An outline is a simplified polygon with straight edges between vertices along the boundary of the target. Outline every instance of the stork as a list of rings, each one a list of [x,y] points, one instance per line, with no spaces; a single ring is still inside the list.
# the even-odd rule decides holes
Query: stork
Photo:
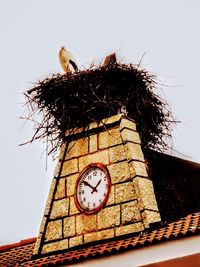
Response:
[[[78,70],[78,66],[77,65],[76,60],[72,53],[66,50],[64,46],[62,46],[59,52],[59,61],[61,66],[65,72],[69,73],[69,72],[73,73],[73,72]]]
[[[109,55],[105,57],[105,58],[102,65],[104,67],[106,67],[111,64],[116,63],[117,63],[116,53],[113,53]]]

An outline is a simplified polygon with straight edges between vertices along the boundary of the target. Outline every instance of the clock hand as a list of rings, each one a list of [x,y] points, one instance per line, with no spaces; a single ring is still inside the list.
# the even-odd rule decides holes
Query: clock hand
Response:
[[[83,183],[93,189],[94,192],[94,187],[86,181],[83,181]]]
[[[101,182],[101,180],[99,180],[99,181],[95,187],[96,189],[98,187]]]
[[[96,191],[97,193],[97,188],[99,185],[101,181],[100,179],[99,182],[97,184],[93,189],[92,193],[94,193]]]

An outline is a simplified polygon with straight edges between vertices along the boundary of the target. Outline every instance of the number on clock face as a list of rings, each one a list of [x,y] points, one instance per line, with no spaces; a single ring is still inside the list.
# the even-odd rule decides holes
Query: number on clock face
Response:
[[[81,211],[85,211],[87,213],[92,213],[98,211],[104,204],[107,200],[110,189],[110,183],[109,176],[106,169],[105,168],[102,164],[90,164],[83,172],[79,177],[79,178],[76,189],[76,200],[77,206]]]

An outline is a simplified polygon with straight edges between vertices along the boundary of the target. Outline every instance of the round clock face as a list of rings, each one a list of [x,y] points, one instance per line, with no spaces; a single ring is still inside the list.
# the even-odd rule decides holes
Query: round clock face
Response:
[[[92,164],[85,168],[78,178],[76,186],[76,202],[78,209],[87,213],[94,213],[98,211],[102,208],[106,201],[107,201],[110,190],[110,180],[109,175],[106,169],[103,164],[97,163],[96,164]]]

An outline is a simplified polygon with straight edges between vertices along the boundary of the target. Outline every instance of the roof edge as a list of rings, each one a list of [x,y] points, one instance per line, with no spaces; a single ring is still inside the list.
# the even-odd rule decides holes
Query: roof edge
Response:
[[[35,237],[31,237],[33,238],[24,239],[19,242],[6,245],[0,246],[0,251],[2,251],[10,249],[21,246],[26,245],[33,243],[35,243],[37,238]]]

